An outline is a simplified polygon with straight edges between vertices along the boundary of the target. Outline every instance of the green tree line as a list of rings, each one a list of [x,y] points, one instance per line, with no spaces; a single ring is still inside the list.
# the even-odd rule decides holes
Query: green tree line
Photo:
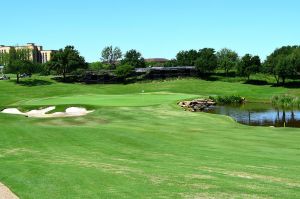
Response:
[[[175,59],[162,63],[151,63],[152,66],[162,66],[166,67],[185,66],[194,66],[197,70],[197,74],[208,76],[218,70],[223,70],[226,75],[233,71],[239,76],[245,77],[249,80],[253,74],[260,73],[270,74],[274,76],[278,84],[285,84],[287,78],[297,78],[300,73],[300,46],[285,46],[275,49],[263,62],[258,55],[247,54],[239,57],[238,53],[230,49],[225,48],[218,51],[212,48],[205,48],[198,50],[191,49],[178,52]],[[0,54],[0,64],[5,65],[5,71],[9,73],[15,73],[17,76],[17,82],[19,82],[19,77],[21,73],[32,73],[39,72],[45,74],[52,74],[61,75],[65,81],[67,75],[78,70],[111,70],[120,78],[125,79],[133,73],[135,68],[141,68],[148,67],[150,63],[146,63],[142,53],[134,49],[129,50],[123,54],[119,47],[108,46],[103,49],[100,54],[99,62],[87,63],[84,58],[74,46],[67,46],[59,50],[52,55],[51,61],[43,65],[30,61],[31,52],[27,50],[16,50],[12,48],[9,53],[4,53]]]

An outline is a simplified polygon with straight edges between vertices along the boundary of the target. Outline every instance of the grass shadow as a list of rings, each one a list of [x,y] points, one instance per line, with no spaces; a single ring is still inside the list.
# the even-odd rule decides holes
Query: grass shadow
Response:
[[[22,78],[18,84],[22,86],[32,87],[36,86],[40,86],[49,85],[53,84],[53,82],[44,80],[34,79],[22,80]],[[17,83],[16,81],[15,79],[15,83]]]

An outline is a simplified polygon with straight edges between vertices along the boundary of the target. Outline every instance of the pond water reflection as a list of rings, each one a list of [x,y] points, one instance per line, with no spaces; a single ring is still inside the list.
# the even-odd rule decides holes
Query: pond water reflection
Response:
[[[264,126],[285,127],[289,127],[300,128],[300,110],[298,109],[296,110],[280,109],[272,107],[273,106],[269,104],[255,103],[247,103],[240,106],[216,106],[210,109],[205,111],[206,112],[216,114],[220,114],[229,116],[233,118],[238,122],[242,124],[253,126]]]

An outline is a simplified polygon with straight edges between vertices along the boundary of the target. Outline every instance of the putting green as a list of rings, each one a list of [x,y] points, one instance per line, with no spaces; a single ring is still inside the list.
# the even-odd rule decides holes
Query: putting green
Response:
[[[56,97],[45,98],[28,100],[29,101],[22,101],[15,104],[18,105],[32,105],[36,106],[49,105],[66,105],[75,104],[82,105],[87,104],[85,105],[104,106],[144,106],[164,104],[172,102],[175,102],[179,100],[199,97],[199,95],[186,94],[176,93],[143,93],[139,94],[135,94],[115,95],[98,95],[100,94],[94,95],[90,94],[84,95],[76,95]]]

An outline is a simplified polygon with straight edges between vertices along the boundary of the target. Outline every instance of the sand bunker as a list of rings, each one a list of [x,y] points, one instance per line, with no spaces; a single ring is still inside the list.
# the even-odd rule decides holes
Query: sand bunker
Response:
[[[18,199],[18,198],[15,194],[11,192],[9,188],[8,188],[4,185],[1,183],[0,184],[0,199]]]
[[[73,107],[67,108],[65,112],[57,112],[49,114],[46,113],[50,113],[48,112],[55,110],[56,106],[52,106],[47,108],[38,110],[32,110],[28,112],[22,112],[15,108],[11,108],[5,109],[0,113],[12,114],[17,115],[23,115],[28,117],[37,118],[48,118],[67,117],[77,117],[86,115],[94,111],[89,111],[84,108]]]

